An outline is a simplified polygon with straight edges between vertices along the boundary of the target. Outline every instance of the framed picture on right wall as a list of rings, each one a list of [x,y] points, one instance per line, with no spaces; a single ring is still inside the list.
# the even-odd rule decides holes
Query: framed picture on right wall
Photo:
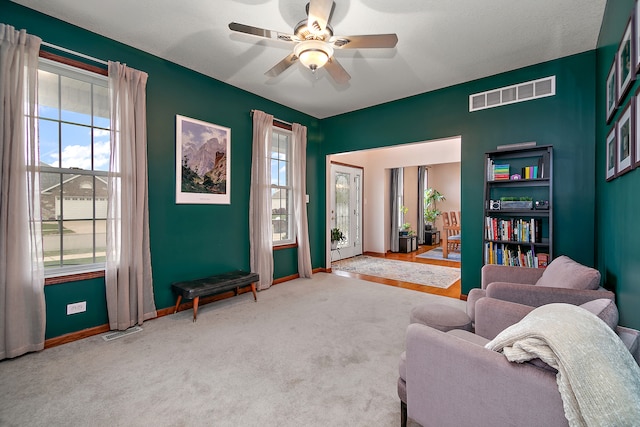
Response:
[[[616,173],[618,177],[632,169],[634,162],[632,152],[635,151],[634,143],[635,135],[635,107],[636,97],[634,96],[622,112],[617,122],[616,127],[617,152],[616,153]]]
[[[616,69],[616,62],[615,57],[610,68],[606,83],[606,121],[608,124],[611,120],[616,110],[617,104]]]
[[[606,139],[606,180],[609,181],[615,178],[616,168],[616,126],[612,126],[610,131]]]
[[[635,79],[635,72],[636,68],[633,33],[633,14],[628,22],[623,36],[618,48],[615,61],[616,65],[617,73],[616,79],[617,83],[617,92],[618,104],[620,105]]]
[[[633,146],[634,147],[632,155],[633,155],[633,159],[632,163],[634,168],[640,167],[640,130],[638,124],[640,124],[640,87],[636,92],[632,100],[634,107],[633,113],[635,120],[635,126]]]

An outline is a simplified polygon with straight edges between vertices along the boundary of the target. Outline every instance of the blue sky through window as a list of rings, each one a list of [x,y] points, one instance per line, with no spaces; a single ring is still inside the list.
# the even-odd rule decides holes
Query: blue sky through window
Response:
[[[93,128],[93,158],[91,149],[92,135],[92,127],[67,123],[59,123],[51,120],[39,119],[40,161],[50,166],[68,168],[79,168],[87,170],[92,170],[108,171],[110,150],[110,131],[107,129]],[[67,118],[74,118],[76,123],[91,116],[74,113],[68,113]],[[51,111],[41,115],[41,117],[52,117]],[[102,122],[109,119],[100,118]],[[61,146],[58,145],[62,136]],[[55,110],[51,108],[43,108],[49,110]]]

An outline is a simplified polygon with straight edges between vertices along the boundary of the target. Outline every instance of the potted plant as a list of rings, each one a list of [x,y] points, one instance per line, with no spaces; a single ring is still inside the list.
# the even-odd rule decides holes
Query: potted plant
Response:
[[[411,224],[408,222],[404,222],[406,223],[403,223],[399,231],[399,235],[402,237],[403,236],[408,236],[411,230]],[[407,214],[408,210],[408,208],[404,205],[400,207],[400,210],[403,216]]]
[[[337,249],[338,244],[345,239],[345,237],[341,230],[338,228],[332,228],[330,232],[331,238],[331,249]]]
[[[433,226],[437,217],[441,215],[441,211],[437,209],[437,202],[441,201],[446,200],[445,196],[433,188],[426,188],[424,194],[424,217],[426,225],[428,231],[429,230],[436,227]]]
[[[407,222],[403,224],[400,230],[400,236],[409,236],[414,234],[414,233],[409,222]]]

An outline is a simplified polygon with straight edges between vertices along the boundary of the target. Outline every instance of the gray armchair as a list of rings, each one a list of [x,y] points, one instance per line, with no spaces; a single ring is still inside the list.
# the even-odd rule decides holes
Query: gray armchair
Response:
[[[475,305],[480,298],[487,297],[518,303],[533,307],[537,307],[552,303],[566,303],[576,305],[580,305],[596,299],[606,298],[615,301],[615,294],[605,289],[600,286],[601,276],[598,270],[580,264],[565,256],[560,256],[552,261],[546,269],[515,267],[496,265],[486,265],[482,267],[481,288],[472,289],[469,293],[467,299],[467,314],[475,322]]]
[[[486,349],[484,345],[507,327],[518,322],[534,308],[491,298],[482,298],[476,304],[476,334],[458,329],[445,332],[420,324],[411,324],[407,330],[406,351],[401,358],[398,385],[398,393],[401,399],[403,426],[408,417],[425,427],[468,426],[568,426],[556,380],[556,370],[538,360],[524,363],[510,363],[503,354]],[[617,326],[617,310],[612,302],[604,299],[584,304],[612,327],[640,365],[640,331]]]

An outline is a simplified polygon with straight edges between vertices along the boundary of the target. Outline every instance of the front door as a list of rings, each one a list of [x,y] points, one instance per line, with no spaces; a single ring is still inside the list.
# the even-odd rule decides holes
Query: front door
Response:
[[[338,227],[346,237],[338,245],[338,250],[332,250],[331,258],[333,261],[356,256],[362,254],[362,179],[363,169],[332,163],[331,168],[331,177],[332,181],[330,198],[331,228]]]

